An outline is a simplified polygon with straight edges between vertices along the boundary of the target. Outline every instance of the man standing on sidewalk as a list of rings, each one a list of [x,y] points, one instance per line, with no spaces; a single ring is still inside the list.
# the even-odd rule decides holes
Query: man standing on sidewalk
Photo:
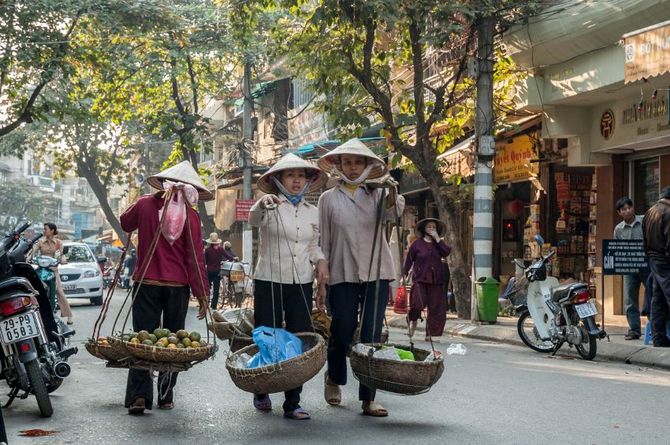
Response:
[[[641,332],[641,328],[639,304],[639,292],[641,283],[646,283],[648,273],[635,273],[623,275],[625,311],[629,328],[628,333],[624,336],[625,340],[635,340],[640,338]],[[623,219],[614,229],[613,238],[619,240],[642,240],[644,237],[642,225],[642,216],[635,214],[632,200],[627,197],[622,197],[617,201],[615,206],[618,214]]]
[[[645,251],[648,255],[650,268],[656,284],[654,287],[651,302],[651,316],[653,343],[654,347],[670,347],[670,340],[666,335],[666,325],[670,315],[670,187],[665,187],[661,193],[660,198],[646,213],[643,220],[643,227]]]

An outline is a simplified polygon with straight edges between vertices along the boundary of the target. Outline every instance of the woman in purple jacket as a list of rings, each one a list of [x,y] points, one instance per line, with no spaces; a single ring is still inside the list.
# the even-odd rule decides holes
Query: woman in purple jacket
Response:
[[[442,259],[450,254],[451,249],[441,238],[446,228],[443,222],[433,218],[427,218],[418,222],[415,227],[418,237],[411,245],[404,261],[403,274],[406,278],[412,269],[413,283],[410,299],[410,308],[408,316],[410,337],[415,330],[423,309],[427,307],[428,314],[427,318],[426,341],[431,337],[442,335],[446,320],[447,304],[447,299],[444,291],[445,277]]]

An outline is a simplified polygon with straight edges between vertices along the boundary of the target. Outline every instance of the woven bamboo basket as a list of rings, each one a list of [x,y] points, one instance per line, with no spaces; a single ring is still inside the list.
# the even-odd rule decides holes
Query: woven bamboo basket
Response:
[[[229,348],[231,353],[237,352],[241,349],[253,344],[253,339],[248,336],[240,336],[236,335],[229,340]]]
[[[109,345],[102,345],[94,341],[89,340],[85,343],[85,347],[88,352],[94,356],[103,360],[116,361],[122,361],[131,357],[131,355],[125,348],[122,343],[113,341],[113,337],[107,337]]]
[[[110,338],[110,345],[114,346],[121,343],[129,355],[137,359],[149,362],[178,363],[197,362],[205,360],[211,357],[215,353],[213,345],[208,345],[198,348],[183,348],[177,349],[165,348],[127,342],[118,339]]]
[[[255,344],[245,347],[228,357],[226,367],[235,385],[242,390],[256,394],[265,394],[283,392],[298,387],[313,378],[322,368],[326,361],[326,342],[318,333],[299,333],[295,334],[302,340],[303,353],[291,359],[267,366],[258,368],[237,368],[236,363],[237,357],[244,353],[252,356],[258,352],[258,348]]]
[[[235,327],[231,324],[233,323],[225,322],[214,321],[207,324],[208,330],[216,335],[218,339],[224,340],[228,340],[234,336],[235,332]]]
[[[431,351],[415,348],[409,348],[404,345],[391,344],[387,345],[412,351],[417,361],[402,361],[379,358],[351,349],[350,364],[354,375],[359,382],[371,388],[403,395],[415,395],[427,392],[440,378],[444,370],[444,361],[442,357],[429,361],[424,361]],[[366,346],[375,346],[367,344]]]

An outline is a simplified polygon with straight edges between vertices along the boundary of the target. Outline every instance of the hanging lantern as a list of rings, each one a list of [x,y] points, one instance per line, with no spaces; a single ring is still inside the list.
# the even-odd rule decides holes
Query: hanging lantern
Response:
[[[515,217],[517,217],[522,214],[522,213],[524,209],[524,202],[518,199],[515,199],[508,204],[507,209],[510,214]]]

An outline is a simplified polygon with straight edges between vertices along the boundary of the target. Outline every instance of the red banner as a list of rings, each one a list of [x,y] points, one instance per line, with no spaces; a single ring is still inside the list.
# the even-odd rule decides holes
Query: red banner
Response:
[[[241,200],[237,199],[235,202],[235,219],[241,221],[248,221],[249,217],[249,212],[251,208],[255,202],[255,200]]]

